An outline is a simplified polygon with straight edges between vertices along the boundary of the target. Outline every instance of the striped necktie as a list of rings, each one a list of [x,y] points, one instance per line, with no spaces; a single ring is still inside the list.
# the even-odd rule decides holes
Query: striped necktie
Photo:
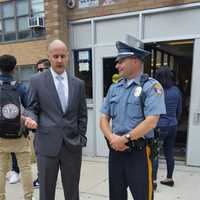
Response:
[[[67,101],[65,95],[65,87],[63,83],[64,77],[61,76],[61,75],[57,75],[59,76],[56,76],[57,81],[58,79],[57,91],[59,98],[62,108],[62,109],[64,113],[67,107]]]

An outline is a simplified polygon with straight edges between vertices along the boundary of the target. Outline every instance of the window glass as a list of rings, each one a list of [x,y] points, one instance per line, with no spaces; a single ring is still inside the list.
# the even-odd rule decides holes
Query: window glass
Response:
[[[0,35],[2,32],[2,21],[0,19]]]
[[[44,12],[44,2],[42,0],[38,1],[40,0],[36,1],[37,0],[32,0],[32,12],[35,16],[35,13],[42,12]]]
[[[14,74],[14,78],[15,77],[17,81],[23,83],[27,88],[29,85],[30,79],[33,75],[35,73],[34,69],[34,65],[20,65],[22,66],[17,66],[16,70]]]
[[[33,15],[35,16],[33,17],[44,17],[44,13],[37,13]]]
[[[174,64],[174,56],[170,56],[170,68],[174,69],[173,68]]]
[[[5,41],[9,41],[16,40],[16,33],[15,32],[13,33],[9,33],[4,35],[4,39]]]
[[[4,20],[4,25],[5,31],[4,29],[5,33],[15,32],[15,20],[13,19],[8,19]]]
[[[18,39],[26,39],[31,38],[31,31],[29,30],[25,31],[22,31],[18,33]]]
[[[16,1],[16,10],[17,16],[24,15],[28,15],[29,11],[28,1],[26,0],[24,1]]]
[[[166,66],[168,65],[168,54],[165,53],[164,56],[164,60],[163,65]]]
[[[4,18],[9,17],[14,17],[14,2],[10,2],[3,5],[3,16]]]
[[[45,29],[40,29],[42,30],[38,29],[40,30],[33,30],[32,33],[32,37],[35,38],[44,36],[46,32]]]
[[[0,4],[0,18],[2,18],[2,6]]]
[[[32,4],[40,3],[44,3],[44,0],[32,0]]]
[[[29,27],[28,22],[29,18],[27,15],[26,17],[22,17],[18,18],[18,30],[20,31],[29,29]]]
[[[159,51],[157,51],[156,64],[156,68],[159,68],[161,65],[161,52]]]
[[[32,76],[34,72],[33,69],[32,65],[29,67],[23,67],[25,66],[21,67],[20,72],[20,80],[22,81],[26,81],[30,80],[30,79]]]
[[[85,88],[86,96],[87,98],[91,98],[93,97],[92,90],[92,53],[91,49],[82,49],[80,50],[75,50],[74,53],[74,66],[75,76],[76,76],[85,81]]]
[[[30,29],[29,24],[29,17],[32,16],[40,16],[44,17],[44,0],[18,0],[16,1],[0,1],[0,42],[16,40],[24,39],[28,39],[40,37],[45,36],[46,32],[44,27],[38,28],[38,27]]]

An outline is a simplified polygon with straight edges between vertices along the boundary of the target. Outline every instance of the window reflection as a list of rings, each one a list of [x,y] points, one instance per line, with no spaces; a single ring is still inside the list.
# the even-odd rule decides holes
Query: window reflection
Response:
[[[45,27],[37,28],[37,30],[34,28],[31,29],[29,26],[29,18],[32,17],[36,16],[40,16],[44,17],[44,0],[20,0],[18,1],[12,1],[0,2],[0,42],[11,41],[24,39],[28,39],[45,36]]]
[[[16,8],[17,16],[26,15],[28,15],[29,11],[28,1],[26,0],[24,1],[17,1],[16,4]]]
[[[8,2],[10,3],[5,3],[3,6],[3,16],[4,18],[9,17],[14,17],[14,2]]]

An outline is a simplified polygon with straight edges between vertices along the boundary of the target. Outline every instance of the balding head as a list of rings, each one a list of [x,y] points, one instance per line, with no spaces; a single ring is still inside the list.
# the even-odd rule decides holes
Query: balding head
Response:
[[[51,64],[52,69],[57,73],[59,74],[63,73],[67,65],[68,59],[68,50],[66,44],[60,40],[57,39],[53,41],[49,44],[48,51],[48,57]]]
[[[48,49],[48,53],[50,53],[50,51],[54,50],[52,49],[61,48],[65,48],[67,52],[67,47],[65,43],[62,41],[58,39],[56,39],[54,40],[49,44]]]

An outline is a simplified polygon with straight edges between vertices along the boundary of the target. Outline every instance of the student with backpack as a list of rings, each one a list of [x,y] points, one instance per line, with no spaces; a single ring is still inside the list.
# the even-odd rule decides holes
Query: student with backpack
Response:
[[[32,178],[31,163],[31,154],[30,141],[25,133],[25,129],[22,125],[23,119],[22,106],[26,108],[26,91],[25,87],[15,82],[12,75],[16,66],[16,58],[11,55],[2,55],[0,58],[0,113],[0,200],[5,200],[5,192],[6,174],[9,168],[9,157],[11,152],[14,152],[16,155],[20,169],[24,192],[24,200],[33,200]]]
[[[15,153],[11,153],[12,162],[12,166],[11,171],[9,171],[7,175],[7,179],[10,184],[14,184],[19,182],[20,180],[20,172],[17,160]],[[45,58],[43,59],[38,60],[37,64],[36,62],[36,67],[35,67],[37,72],[40,73],[46,70],[50,67],[50,63],[48,59]],[[33,181],[33,185],[32,185],[34,189],[39,188],[39,171],[38,174],[37,178]]]

